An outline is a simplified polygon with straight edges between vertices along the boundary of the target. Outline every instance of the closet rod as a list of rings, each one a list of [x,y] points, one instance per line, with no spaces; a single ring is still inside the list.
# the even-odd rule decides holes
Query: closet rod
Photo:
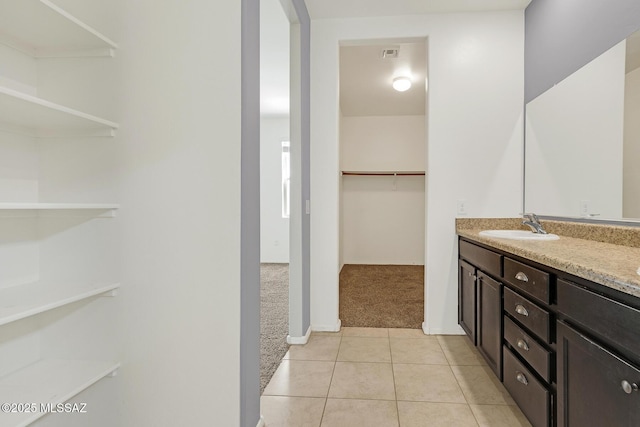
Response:
[[[362,172],[342,171],[342,175],[355,176],[424,176],[425,172],[414,171],[400,172]]]

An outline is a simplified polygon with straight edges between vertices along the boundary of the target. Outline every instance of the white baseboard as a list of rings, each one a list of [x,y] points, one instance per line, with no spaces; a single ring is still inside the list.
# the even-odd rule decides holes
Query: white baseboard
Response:
[[[431,329],[427,327],[425,322],[422,322],[422,328],[423,332],[427,335],[464,335],[466,334],[462,328],[458,325],[453,327],[441,328],[431,328]]]
[[[303,345],[307,343],[309,339],[311,332],[311,327],[308,327],[307,331],[304,336],[300,337],[293,337],[289,335],[287,337],[287,343],[291,345]]]
[[[341,321],[339,318],[337,323],[333,325],[313,325],[311,326],[311,330],[317,332],[339,332],[341,328]]]
[[[261,415],[256,427],[266,427],[266,424],[262,415]]]

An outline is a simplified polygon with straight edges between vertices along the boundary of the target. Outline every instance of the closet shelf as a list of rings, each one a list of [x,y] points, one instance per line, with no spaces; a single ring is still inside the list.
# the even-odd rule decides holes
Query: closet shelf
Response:
[[[98,204],[76,203],[0,203],[0,218],[18,218],[43,217],[79,217],[112,218],[116,216],[116,211],[120,206],[116,204]]]
[[[114,210],[119,208],[119,204],[103,204],[81,203],[0,203],[0,211],[7,210],[22,210],[35,211],[58,210]]]
[[[0,87],[0,129],[10,132],[24,134],[36,137],[83,136],[113,136],[114,132],[118,127],[116,123],[30,95],[5,87]]]
[[[342,171],[342,176],[425,176],[425,171]]]
[[[64,403],[93,384],[116,371],[120,366],[118,362],[61,360],[55,359],[44,359],[0,379],[0,403],[33,403],[37,405],[36,412],[28,413],[10,413],[0,412],[0,425],[4,426],[21,427],[27,426],[48,413],[49,412],[41,412],[40,404],[50,403],[54,406],[59,403]],[[91,408],[85,408],[88,412]]]
[[[118,47],[116,43],[82,21],[48,0],[0,0],[0,27],[2,31],[0,35],[0,42],[35,57],[113,56],[113,51]]]
[[[69,304],[89,298],[101,295],[112,295],[121,286],[117,284],[90,284],[61,286],[56,284],[37,282],[0,289],[0,326],[4,325],[60,307]]]

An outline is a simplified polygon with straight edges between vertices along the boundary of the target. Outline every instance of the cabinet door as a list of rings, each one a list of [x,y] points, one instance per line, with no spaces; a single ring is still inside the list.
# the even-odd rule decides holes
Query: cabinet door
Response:
[[[478,349],[484,356],[489,366],[502,381],[502,288],[502,284],[492,279],[481,272],[478,272],[477,277],[477,343]]]
[[[471,339],[474,345],[476,344],[476,269],[471,265],[459,259],[459,278],[458,301],[458,316],[459,324]]]
[[[640,382],[640,370],[626,362],[559,320],[557,329],[558,339],[557,377],[558,427],[599,426],[613,426],[620,427],[640,425],[640,392],[637,387]]]

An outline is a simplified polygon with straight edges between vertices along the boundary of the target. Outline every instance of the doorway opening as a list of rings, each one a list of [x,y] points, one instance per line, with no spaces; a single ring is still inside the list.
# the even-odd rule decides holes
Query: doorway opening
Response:
[[[290,115],[290,23],[280,0],[262,0],[260,4],[260,188],[260,263],[260,393],[265,388],[289,348],[287,337],[289,333],[289,287],[291,188]]]
[[[339,316],[343,326],[397,328],[420,328],[424,318],[425,211],[427,124],[426,115],[427,91],[427,40],[413,38],[340,43],[340,166],[342,173],[340,184],[340,263]]]

